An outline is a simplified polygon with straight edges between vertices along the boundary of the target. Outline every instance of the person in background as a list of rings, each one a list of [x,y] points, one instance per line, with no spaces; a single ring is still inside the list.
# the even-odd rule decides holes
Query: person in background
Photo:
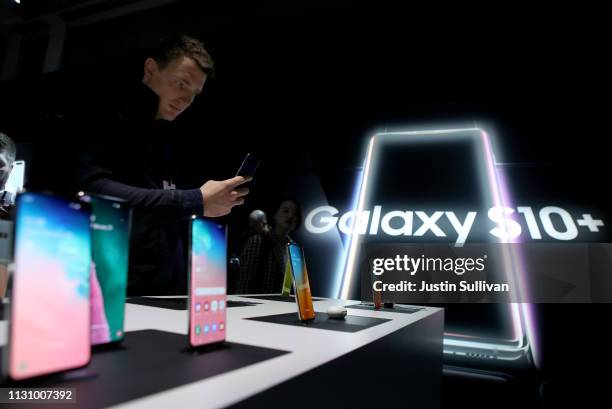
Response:
[[[0,132],[0,219],[0,223],[6,223],[13,220],[13,207],[14,200],[4,197],[9,193],[5,191],[5,186],[8,179],[13,168],[16,156],[16,146],[12,139],[4,133]],[[7,232],[7,238],[3,235],[0,239],[0,254],[3,254],[0,257],[0,298],[4,298],[8,282],[8,266],[12,243],[8,240],[10,236]]]
[[[250,234],[254,233],[259,234],[268,232],[270,228],[267,221],[267,216],[265,212],[259,209],[257,209],[252,211],[249,215],[249,224]]]
[[[0,220],[13,220],[10,214],[10,210],[14,201],[11,193],[5,191],[5,187],[14,165],[16,157],[16,145],[12,139],[7,135],[1,132],[0,133]],[[10,198],[6,196],[10,194]]]
[[[301,207],[298,201],[292,198],[287,198],[280,201],[274,210],[271,228],[254,234],[248,238],[241,252],[240,259],[240,271],[237,282],[236,293],[241,294],[278,294],[282,290],[286,261],[286,243],[292,240],[289,235],[296,231],[301,226]]]

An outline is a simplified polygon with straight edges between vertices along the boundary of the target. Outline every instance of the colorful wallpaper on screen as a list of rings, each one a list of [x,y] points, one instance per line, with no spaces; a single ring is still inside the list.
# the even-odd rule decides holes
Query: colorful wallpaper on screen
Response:
[[[191,233],[190,299],[190,342],[192,346],[196,346],[224,340],[226,331],[225,325],[226,319],[226,286],[227,252],[225,227],[216,223],[202,219],[193,219]]]
[[[298,302],[299,315],[302,320],[307,320],[315,318],[315,315],[310,287],[308,279],[307,269],[304,260],[302,251],[300,247],[290,243],[289,249],[295,288],[296,301]]]
[[[90,357],[90,289],[89,284],[91,263],[89,213],[81,210],[82,204],[70,203],[60,199],[31,193],[26,193],[19,198],[16,220],[15,247],[15,270],[12,296],[9,371],[12,378],[20,379],[85,365]]]
[[[92,290],[92,345],[121,340],[123,338],[125,301],[127,285],[129,246],[129,209],[123,204],[95,197],[89,197],[92,209],[92,251],[95,268],[92,272],[91,280]]]
[[[286,258],[285,269],[284,274],[282,290],[281,295],[284,296],[290,296],[293,282],[293,278],[291,273],[291,269],[290,258],[287,253]]]

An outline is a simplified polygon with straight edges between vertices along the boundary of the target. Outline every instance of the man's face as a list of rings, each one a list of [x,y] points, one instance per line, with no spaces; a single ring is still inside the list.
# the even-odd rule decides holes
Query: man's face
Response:
[[[4,190],[6,182],[8,179],[10,174],[13,167],[14,162],[4,151],[0,151],[0,190]]]
[[[191,105],[195,97],[202,92],[203,87],[206,80],[206,74],[202,71],[194,60],[186,56],[181,56],[169,62],[163,69],[160,69],[156,61],[149,57],[145,62],[145,70],[143,82],[156,93],[159,98],[159,103],[156,118],[171,121]]]

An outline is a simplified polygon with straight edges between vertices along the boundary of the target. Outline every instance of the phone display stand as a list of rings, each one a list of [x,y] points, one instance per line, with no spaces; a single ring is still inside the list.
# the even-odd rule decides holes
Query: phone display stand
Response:
[[[60,372],[46,375],[30,379],[15,381],[8,378],[3,378],[0,384],[1,387],[11,387],[20,388],[31,387],[34,385],[63,385],[71,383],[91,380],[96,379],[99,375],[99,373],[87,367],[70,370],[66,372]]]
[[[212,353],[212,352],[231,348],[232,347],[231,343],[224,341],[195,347],[193,346],[188,346],[184,348],[181,352],[187,353],[192,355],[199,356],[205,354]]]
[[[349,305],[345,305],[345,308],[350,309],[357,309],[375,311],[379,311],[399,313],[410,314],[415,313],[424,309],[424,307],[412,306],[406,306],[395,304],[391,307],[384,306],[376,310],[373,303],[361,303],[359,304]]]
[[[314,320],[306,321],[300,321],[297,312],[249,318],[246,319],[284,325],[301,326],[301,327],[352,333],[356,332],[390,321],[389,319],[367,317],[348,315],[343,319],[334,319],[329,317],[328,314],[317,312]]]
[[[18,382],[20,387],[55,387],[76,388],[77,407],[100,408],[115,405],[218,375],[286,354],[288,351],[279,350],[236,343],[222,343],[219,348],[205,349],[201,352],[192,350],[187,351],[186,345],[188,341],[186,335],[154,330],[144,330],[126,333],[125,339],[119,348],[94,353],[88,367],[64,373],[59,377],[52,376]]]
[[[143,297],[131,297],[125,301],[127,303],[174,310],[187,310],[187,297],[177,298],[165,298]],[[226,308],[253,306],[261,303],[242,301],[226,300]]]
[[[252,299],[257,299],[273,301],[289,302],[294,303],[296,302],[294,295],[282,296],[284,295],[255,295],[251,296],[245,295],[239,295],[242,297]],[[327,300],[324,298],[312,297],[313,302]]]

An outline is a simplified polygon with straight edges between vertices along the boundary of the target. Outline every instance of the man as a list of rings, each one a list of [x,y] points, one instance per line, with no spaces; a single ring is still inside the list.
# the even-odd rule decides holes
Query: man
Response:
[[[13,168],[16,156],[16,146],[12,139],[0,131],[0,219],[11,219],[9,212],[9,207],[13,205],[14,199],[11,193],[5,191],[5,186]]]
[[[248,219],[249,224],[250,234],[261,234],[269,232],[269,226],[267,221],[267,217],[266,213],[259,209],[254,209],[249,215],[249,221]]]
[[[301,204],[296,200],[289,197],[279,201],[272,217],[273,225],[260,233],[251,235],[243,246],[240,256],[240,272],[238,276],[236,294],[273,294],[283,291],[285,274],[287,249],[286,244],[293,241],[289,235],[297,230],[301,224]]]
[[[13,168],[16,156],[16,146],[12,139],[0,131],[0,298],[5,296],[8,280],[8,272],[7,265],[10,260],[12,243],[10,239],[12,227],[10,220],[13,220],[12,210],[13,199],[6,197],[5,185]]]
[[[170,142],[168,124],[185,111],[202,91],[206,80],[214,74],[213,61],[200,41],[184,35],[174,35],[161,41],[150,57],[145,60],[142,83],[133,89],[129,88],[121,97],[111,96],[111,100],[91,108],[76,121],[79,125],[71,132],[85,132],[101,145],[80,155],[77,185],[80,190],[126,199],[134,211],[130,252],[130,268],[128,284],[128,295],[144,295],[186,293],[186,254],[184,242],[186,221],[193,215],[216,217],[228,214],[234,206],[242,204],[249,189],[239,186],[251,179],[240,176],[222,181],[208,181],[197,189],[177,189],[174,183],[177,159],[173,155]]]

